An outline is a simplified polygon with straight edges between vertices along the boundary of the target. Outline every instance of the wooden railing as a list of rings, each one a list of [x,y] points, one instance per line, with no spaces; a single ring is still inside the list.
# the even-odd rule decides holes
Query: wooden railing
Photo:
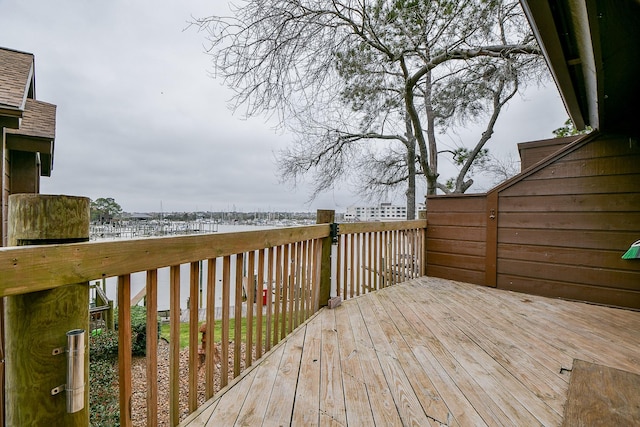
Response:
[[[347,299],[405,281],[425,274],[426,266],[424,252],[424,230],[427,222],[423,220],[414,221],[354,223],[339,224],[339,242],[337,246],[335,284],[337,296]]]
[[[198,394],[200,386],[201,400],[210,398],[324,305],[327,301],[320,301],[321,287],[332,286],[327,277],[321,277],[322,246],[331,242],[330,224],[312,226],[218,234],[43,246],[0,248],[0,296],[16,295],[104,278],[117,277],[119,340],[119,377],[121,426],[131,425],[132,374],[131,335],[131,276],[142,271],[146,276],[146,313],[157,313],[159,292],[170,294],[169,381],[169,424],[178,425],[181,416],[180,396],[180,284],[188,279],[190,301],[188,359],[188,414],[199,407]],[[332,296],[338,295],[346,299],[424,274],[424,242],[426,220],[381,223],[340,224],[333,262],[334,276]],[[157,316],[147,316],[146,403],[146,423],[151,426],[158,425],[158,355]],[[200,279],[203,275],[206,286],[206,317],[204,353],[204,385],[199,378],[199,315]],[[169,270],[167,289],[159,285],[159,270]],[[181,265],[189,265],[188,278],[181,277]],[[215,322],[221,323],[220,337],[215,334]],[[221,314],[220,319],[215,319],[216,308]],[[219,384],[215,385],[214,376],[220,376]]]

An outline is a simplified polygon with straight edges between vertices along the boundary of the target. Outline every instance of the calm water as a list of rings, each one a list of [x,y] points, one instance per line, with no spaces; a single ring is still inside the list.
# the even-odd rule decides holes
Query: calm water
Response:
[[[169,288],[169,268],[158,269],[158,310],[169,310],[170,305]],[[187,301],[189,297],[189,285],[190,265],[181,265],[180,308],[184,309],[187,308]],[[218,225],[218,232],[235,232],[268,229],[275,228],[271,226],[222,225]],[[131,297],[135,296],[138,292],[144,288],[146,280],[146,272],[136,273],[131,275]],[[215,296],[216,306],[220,306],[222,299],[222,291],[221,287],[222,273],[222,259],[218,257],[216,267],[216,294]],[[117,278],[106,278],[107,296],[117,304]],[[206,294],[207,262],[203,262],[201,272],[202,305],[206,304]],[[235,292],[234,287],[235,257],[231,257],[231,288],[230,297],[231,305],[234,305]]]

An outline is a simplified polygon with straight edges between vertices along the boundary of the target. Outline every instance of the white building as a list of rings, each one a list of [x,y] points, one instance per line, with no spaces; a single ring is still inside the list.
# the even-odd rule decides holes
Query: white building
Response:
[[[381,203],[380,205],[373,207],[352,206],[348,207],[344,216],[345,221],[378,221],[401,220],[407,220],[407,210],[406,206],[395,206],[390,203]]]

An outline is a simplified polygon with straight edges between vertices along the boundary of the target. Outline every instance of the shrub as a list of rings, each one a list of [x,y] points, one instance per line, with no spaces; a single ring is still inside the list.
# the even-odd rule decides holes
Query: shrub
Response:
[[[118,353],[118,335],[116,331],[110,330],[102,330],[100,333],[90,336],[90,362],[99,361],[107,361],[113,363],[117,361]]]
[[[131,318],[132,340],[132,356],[144,356],[146,353],[146,307],[142,306],[131,307]],[[160,321],[157,322],[158,330],[160,332]],[[117,308],[114,314],[117,320]],[[118,325],[116,321],[115,329],[118,329]],[[160,333],[157,334],[160,336]]]
[[[119,426],[119,400],[117,386],[117,376],[118,336],[115,331],[104,330],[99,334],[89,336],[90,347],[89,382],[89,395],[90,425],[96,427]]]

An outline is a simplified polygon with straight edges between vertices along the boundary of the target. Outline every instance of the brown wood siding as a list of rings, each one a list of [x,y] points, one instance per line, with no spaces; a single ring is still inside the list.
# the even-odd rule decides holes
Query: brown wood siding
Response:
[[[482,195],[466,195],[462,196],[446,196],[429,198],[427,212],[427,276],[440,277],[477,284],[484,284],[485,274],[486,246],[486,197]]]
[[[10,185],[12,193],[38,193],[39,171],[37,160],[37,153],[11,150],[9,151],[11,164],[10,173]]]
[[[0,246],[6,246],[8,219],[7,220],[8,207],[8,199],[10,194],[10,177],[9,173],[10,169],[9,155],[8,150],[4,149],[4,140],[3,143],[1,155],[2,159],[0,178],[3,180],[0,183]]]
[[[563,155],[561,153],[554,162],[499,191],[497,262],[497,287],[548,296],[590,301],[612,305],[640,308],[640,261],[621,260],[621,256],[635,240],[640,239],[640,147],[625,137],[613,137],[601,136]]]
[[[518,144],[519,153],[521,160],[521,169],[522,171],[532,166],[542,160],[558,151],[568,144],[576,140],[576,136],[570,136],[572,137],[557,138],[546,140],[522,143]]]

